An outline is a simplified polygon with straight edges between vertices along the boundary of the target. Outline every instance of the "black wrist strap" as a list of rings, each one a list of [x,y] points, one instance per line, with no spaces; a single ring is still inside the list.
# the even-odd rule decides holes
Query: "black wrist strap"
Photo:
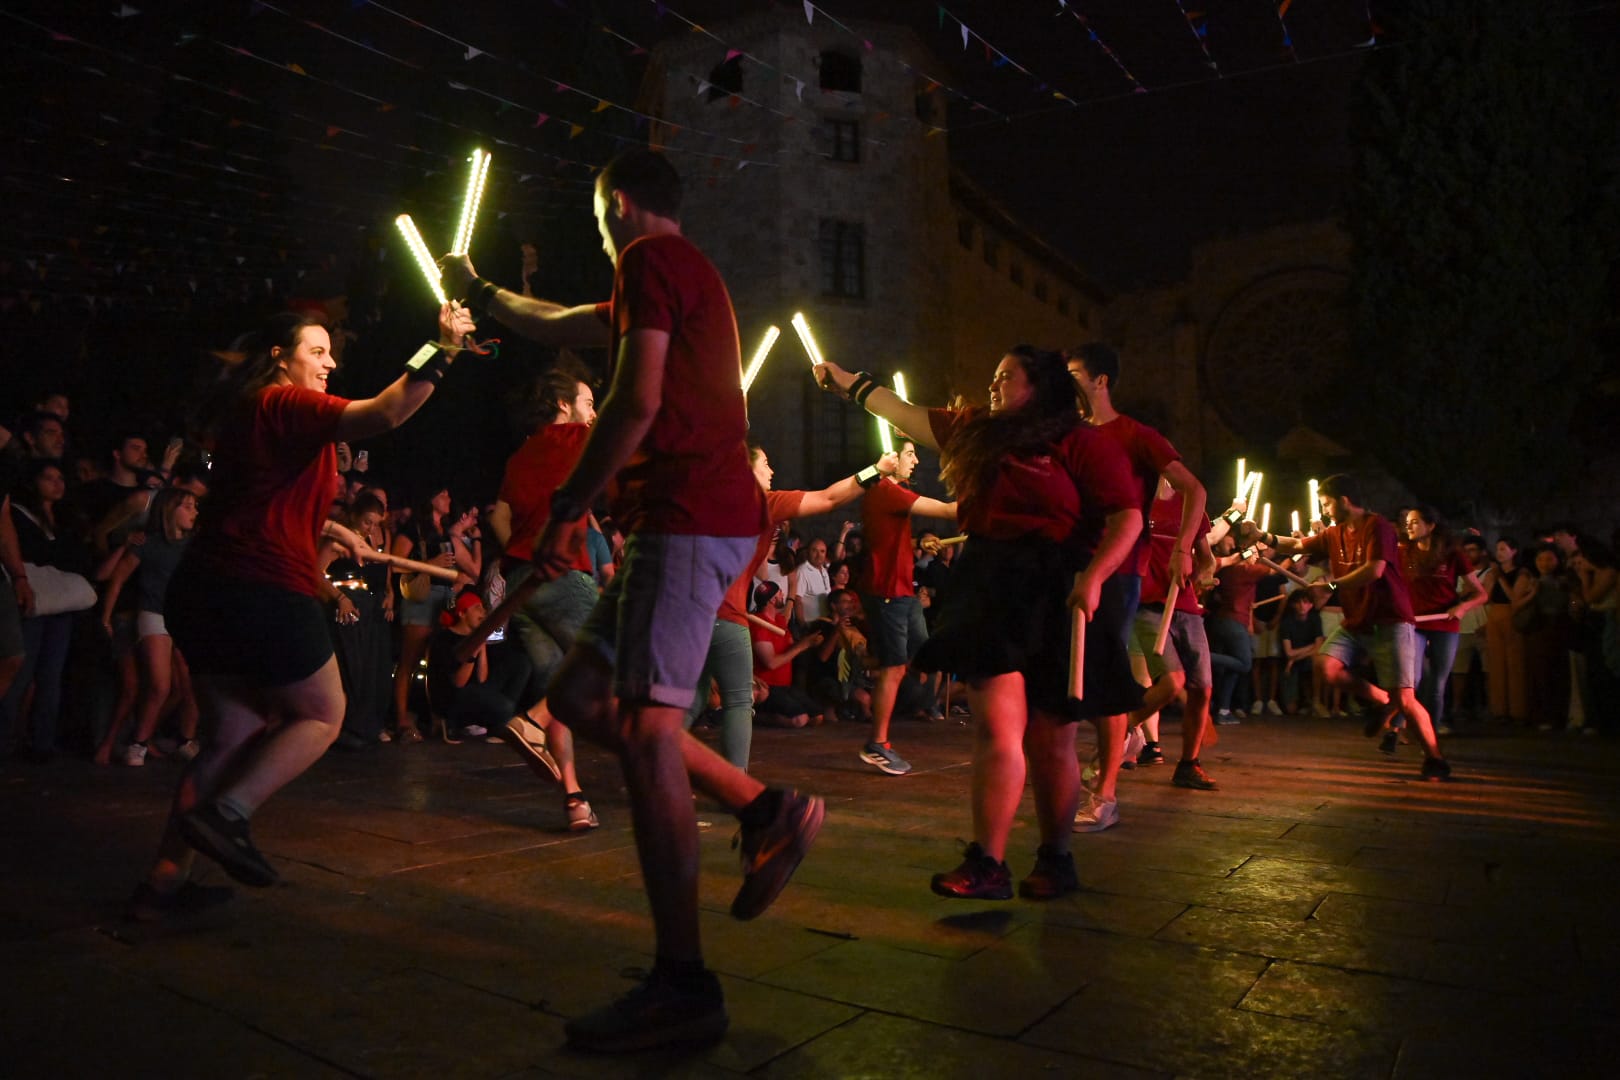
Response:
[[[449,361],[442,348],[436,343],[426,343],[406,362],[406,377],[409,382],[425,381],[437,385],[448,371]]]
[[[861,470],[855,474],[855,479],[859,486],[865,489],[871,488],[881,481],[882,474],[875,464]]]
[[[489,305],[500,287],[480,277],[475,277],[469,284],[466,306],[479,315],[487,314]]]

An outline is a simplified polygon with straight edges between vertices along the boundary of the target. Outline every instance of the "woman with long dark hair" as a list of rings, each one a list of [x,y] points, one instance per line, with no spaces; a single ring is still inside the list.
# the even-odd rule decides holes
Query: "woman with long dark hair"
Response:
[[[419,726],[409,710],[413,681],[426,654],[428,641],[439,625],[438,615],[449,608],[456,586],[437,581],[426,582],[420,575],[406,575],[402,581],[405,592],[399,609],[400,651],[394,678],[394,704],[396,737],[402,745],[423,741]],[[461,519],[447,487],[437,487],[413,505],[411,519],[396,532],[391,547],[393,554],[458,570],[476,580],[477,571],[469,561],[463,566],[465,548],[450,531]]]
[[[1417,505],[1402,514],[1403,537],[1399,542],[1403,575],[1409,587],[1418,636],[1423,648],[1422,672],[1417,689],[1418,700],[1430,714],[1438,734],[1451,734],[1451,729],[1444,722],[1447,690],[1460,639],[1461,615],[1485,602],[1485,595],[1440,515],[1432,506]],[[1387,753],[1395,752],[1400,719],[1397,715],[1379,748]]]
[[[1487,695],[1489,712],[1499,721],[1524,723],[1529,720],[1530,706],[1527,686],[1523,635],[1514,627],[1511,615],[1512,601],[1520,580],[1528,572],[1520,565],[1520,547],[1515,539],[1504,535],[1495,542],[1493,561],[1480,581],[1486,593]]]
[[[1046,899],[1079,889],[1069,845],[1080,789],[1074,720],[1124,713],[1140,702],[1141,691],[1129,672],[1123,592],[1113,575],[1142,528],[1140,491],[1122,449],[1079,417],[1075,384],[1060,354],[1020,344],[1000,359],[989,387],[989,408],[924,409],[877,385],[872,376],[825,363],[815,371],[819,381],[941,453],[942,476],[957,499],[959,523],[969,537],[953,571],[952,601],[918,658],[920,668],[954,673],[965,680],[975,729],[972,795],[974,838],[960,867],[932,878],[934,892],[957,898],[1008,899],[1013,891],[1004,852],[1023,789],[1028,759],[1041,835],[1034,870],[1019,886],[1025,897]],[[1071,608],[1087,617],[1084,699],[1069,699],[1067,680]]]
[[[416,352],[399,378],[370,400],[349,400],[326,393],[334,362],[329,332],[311,318],[289,313],[275,317],[246,343],[245,356],[214,398],[212,491],[193,542],[172,579],[164,611],[169,630],[190,663],[204,718],[203,747],[181,779],[155,862],[126,909],[131,919],[154,919],[179,908],[218,902],[229,893],[199,888],[188,881],[192,848],[217,861],[235,880],[258,888],[275,884],[280,875],[249,838],[249,819],[266,800],[321,757],[339,734],[345,701],[321,602],[328,588],[317,567],[317,543],[323,535],[336,536],[359,558],[369,550],[350,530],[326,519],[339,485],[335,442],[363,439],[396,428],[423,405],[474,327],[470,314],[452,303],[439,311],[440,341]]]

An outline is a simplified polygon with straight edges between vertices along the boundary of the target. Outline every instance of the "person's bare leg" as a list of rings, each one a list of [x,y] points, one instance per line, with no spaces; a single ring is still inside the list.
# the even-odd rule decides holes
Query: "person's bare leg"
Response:
[[[1195,687],[1187,686],[1182,727],[1182,761],[1197,761],[1210,721],[1209,707],[1211,698],[1211,690],[1206,687]]]
[[[178,698],[179,726],[183,740],[196,740],[200,719],[200,709],[189,667],[179,650],[173,649],[171,653],[172,676],[175,694]]]
[[[623,748],[620,761],[629,792],[636,845],[653,918],[659,962],[702,963],[698,908],[698,835],[684,750],[688,737],[684,729],[684,709],[644,704],[621,706],[618,735]]]
[[[1315,659],[1315,669],[1318,676],[1326,685],[1335,689],[1347,691],[1351,696],[1381,706],[1387,706],[1391,700],[1389,694],[1382,689],[1351,673],[1342,662],[1330,656],[1318,654]]]
[[[1125,713],[1093,718],[1093,724],[1097,731],[1098,763],[1098,772],[1094,789],[1096,795],[1105,802],[1116,799],[1116,786],[1122,760],[1127,721]]]
[[[1037,710],[1031,712],[1024,732],[1024,749],[1033,786],[1041,843],[1058,853],[1069,851],[1074,818],[1078,808],[1081,788],[1081,774],[1075,751],[1077,723],[1061,721],[1053,715]]]
[[[526,717],[546,732],[546,746],[561,773],[561,782],[566,793],[581,791],[577,773],[573,734],[571,728],[556,717],[548,707],[546,699],[541,699],[525,713]]]
[[[1419,700],[1414,689],[1407,687],[1398,690],[1396,699],[1400,713],[1417,732],[1428,757],[1435,758],[1443,757],[1438,742],[1431,716]]]
[[[152,738],[171,690],[171,667],[172,639],[165,635],[147,635],[137,643],[140,664],[146,676],[137,700],[134,740],[143,744]]]
[[[999,862],[1005,859],[1007,841],[1023,790],[1026,770],[1023,748],[1026,712],[1023,676],[1016,672],[968,682],[967,694],[974,727],[972,779],[972,806],[974,835],[986,854]]]
[[[874,674],[874,684],[871,694],[871,741],[880,744],[888,743],[890,725],[900,683],[907,669],[904,665],[879,668]]]
[[[428,639],[431,635],[431,627],[409,625],[401,627],[401,650],[395,677],[394,694],[396,728],[401,731],[419,730],[419,726],[408,711],[411,686],[420,661],[425,657]]]
[[[262,691],[268,710],[282,719],[242,753],[237,775],[228,780],[215,799],[223,800],[240,813],[249,814],[323,756],[340,732],[345,703],[336,657],[329,657],[323,666],[312,675],[289,685]]]

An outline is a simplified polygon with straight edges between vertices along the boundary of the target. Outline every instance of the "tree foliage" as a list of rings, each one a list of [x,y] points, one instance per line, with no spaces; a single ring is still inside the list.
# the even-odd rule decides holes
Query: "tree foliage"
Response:
[[[1594,334],[1603,310],[1614,198],[1603,182],[1614,162],[1614,104],[1558,7],[1496,0],[1411,0],[1394,42],[1368,58],[1351,126],[1357,161],[1347,225],[1353,240],[1353,340],[1362,386],[1359,435],[1387,466],[1426,498],[1462,510],[1523,506],[1579,468],[1580,456],[1568,433],[1578,402],[1593,388],[1596,366]]]

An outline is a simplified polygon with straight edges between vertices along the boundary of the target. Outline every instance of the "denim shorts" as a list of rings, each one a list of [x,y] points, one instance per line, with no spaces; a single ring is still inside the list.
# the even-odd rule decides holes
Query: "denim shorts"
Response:
[[[880,667],[898,667],[910,663],[929,636],[920,601],[916,597],[884,598],[862,594],[860,598],[870,631],[869,646]]]
[[[1328,635],[1320,651],[1322,655],[1329,656],[1350,668],[1364,655],[1371,657],[1379,685],[1387,690],[1417,687],[1421,655],[1415,626],[1409,623],[1376,624],[1369,630],[1354,633],[1341,624]]]
[[[597,602],[579,636],[578,643],[593,648],[614,667],[613,692],[622,702],[651,704],[685,710],[691,706],[705,662],[717,612],[727,589],[746,568],[758,543],[758,537],[716,537],[658,534],[632,534],[625,543],[622,564]]]
[[[438,614],[448,609],[455,591],[451,585],[434,582],[428,599],[422,600],[413,600],[401,594],[398,619],[402,626],[425,626],[438,629]]]
[[[1150,677],[1155,681],[1170,672],[1184,672],[1186,687],[1209,689],[1212,685],[1212,673],[1208,641],[1202,617],[1178,610],[1174,611],[1164,654],[1154,653],[1162,610],[1154,607],[1140,610],[1134,622],[1130,650],[1133,655],[1140,655],[1145,659]]]

